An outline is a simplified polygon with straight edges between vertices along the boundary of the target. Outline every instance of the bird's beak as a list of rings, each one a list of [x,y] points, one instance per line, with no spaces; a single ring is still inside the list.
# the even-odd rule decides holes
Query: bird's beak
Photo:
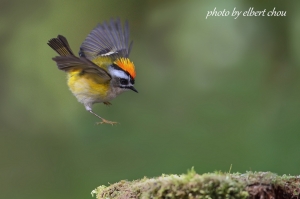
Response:
[[[134,91],[134,92],[138,93],[138,91],[132,86],[131,86],[128,88]]]

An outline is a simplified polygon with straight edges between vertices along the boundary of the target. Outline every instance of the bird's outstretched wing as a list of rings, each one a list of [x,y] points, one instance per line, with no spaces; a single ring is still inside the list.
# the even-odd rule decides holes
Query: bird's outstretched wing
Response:
[[[100,56],[108,56],[114,58],[124,57],[128,57],[132,46],[132,41],[129,45],[129,26],[127,20],[123,28],[120,19],[111,19],[109,23],[105,22],[103,24],[99,24],[96,28],[92,30],[80,47],[79,56],[84,57],[90,60],[94,60],[96,58]]]
[[[69,56],[58,56],[53,58],[54,61],[56,62],[59,69],[65,71],[76,70],[80,70],[83,75],[85,73],[94,74],[102,78],[96,78],[99,80],[101,79],[101,83],[108,82],[111,78],[111,77],[107,72],[107,71],[102,68],[101,68],[89,60],[83,57],[79,58],[72,55],[67,55]]]
[[[48,45],[57,52],[60,56],[57,56],[52,59],[56,62],[59,69],[65,71],[80,70],[82,74],[87,73],[94,74],[99,77],[102,77],[97,79],[102,81],[100,82],[105,82],[110,81],[111,77],[106,70],[100,67],[91,61],[84,57],[79,57],[81,58],[74,56],[74,55],[69,45],[67,40],[64,36],[60,35],[57,36],[59,37],[49,40]]]

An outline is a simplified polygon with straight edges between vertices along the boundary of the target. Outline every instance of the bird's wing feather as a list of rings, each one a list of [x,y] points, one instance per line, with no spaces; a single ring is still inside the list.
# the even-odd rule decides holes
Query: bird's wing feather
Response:
[[[83,57],[79,58],[72,55],[67,55],[69,56],[58,56],[53,58],[54,61],[56,62],[59,69],[65,71],[69,71],[75,69],[81,69],[83,73],[87,73],[94,74],[98,75],[104,81],[102,82],[106,82],[110,80],[111,78],[107,71],[102,68],[101,68],[89,60]]]
[[[100,56],[109,56],[114,58],[123,57],[128,57],[132,46],[132,41],[129,45],[129,25],[126,21],[123,29],[120,19],[111,19],[109,23],[105,22],[103,24],[99,24],[96,28],[92,30],[80,47],[79,56],[81,57],[85,57],[90,60],[94,60],[96,58]]]

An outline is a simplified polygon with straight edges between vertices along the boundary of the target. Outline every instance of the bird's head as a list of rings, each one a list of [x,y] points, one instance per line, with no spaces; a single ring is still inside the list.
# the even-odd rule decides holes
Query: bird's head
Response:
[[[123,91],[129,90],[129,89],[134,91],[138,93],[138,92],[134,87],[136,73],[135,72],[135,68],[133,62],[132,62],[127,58],[119,58],[108,68],[111,76],[112,76],[113,82],[112,82],[114,87],[118,87],[119,88]]]

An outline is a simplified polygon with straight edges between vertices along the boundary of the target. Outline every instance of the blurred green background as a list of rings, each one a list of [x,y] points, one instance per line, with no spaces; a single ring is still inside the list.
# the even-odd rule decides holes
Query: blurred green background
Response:
[[[184,1],[99,0],[83,1],[40,0],[16,1],[2,0],[0,10],[0,61],[1,65],[0,82],[1,95],[0,164],[0,198],[26,199],[41,198],[45,199],[60,198],[91,198],[90,192],[99,185],[105,185],[124,179],[132,180],[146,176],[150,177],[173,173],[181,174],[194,165],[196,172],[228,171],[232,163],[234,172],[257,171],[270,171],[280,174],[299,175],[300,161],[299,151],[300,85],[299,71],[300,55],[300,24],[299,1],[256,1],[252,0],[200,1],[196,0]],[[67,88],[65,75],[51,59],[57,54],[46,44],[49,39],[61,34],[67,37],[74,52],[78,52],[80,44],[95,26],[112,17],[119,17],[130,22],[131,37],[134,41],[131,57],[137,69],[136,86],[140,93],[127,92],[112,101],[113,106],[108,107],[101,104],[94,105],[94,111],[107,119],[120,122],[120,126],[95,125],[99,120],[85,110]],[[206,18],[207,10],[220,9],[245,11],[252,7],[256,10],[287,10],[287,17],[212,17]]]

